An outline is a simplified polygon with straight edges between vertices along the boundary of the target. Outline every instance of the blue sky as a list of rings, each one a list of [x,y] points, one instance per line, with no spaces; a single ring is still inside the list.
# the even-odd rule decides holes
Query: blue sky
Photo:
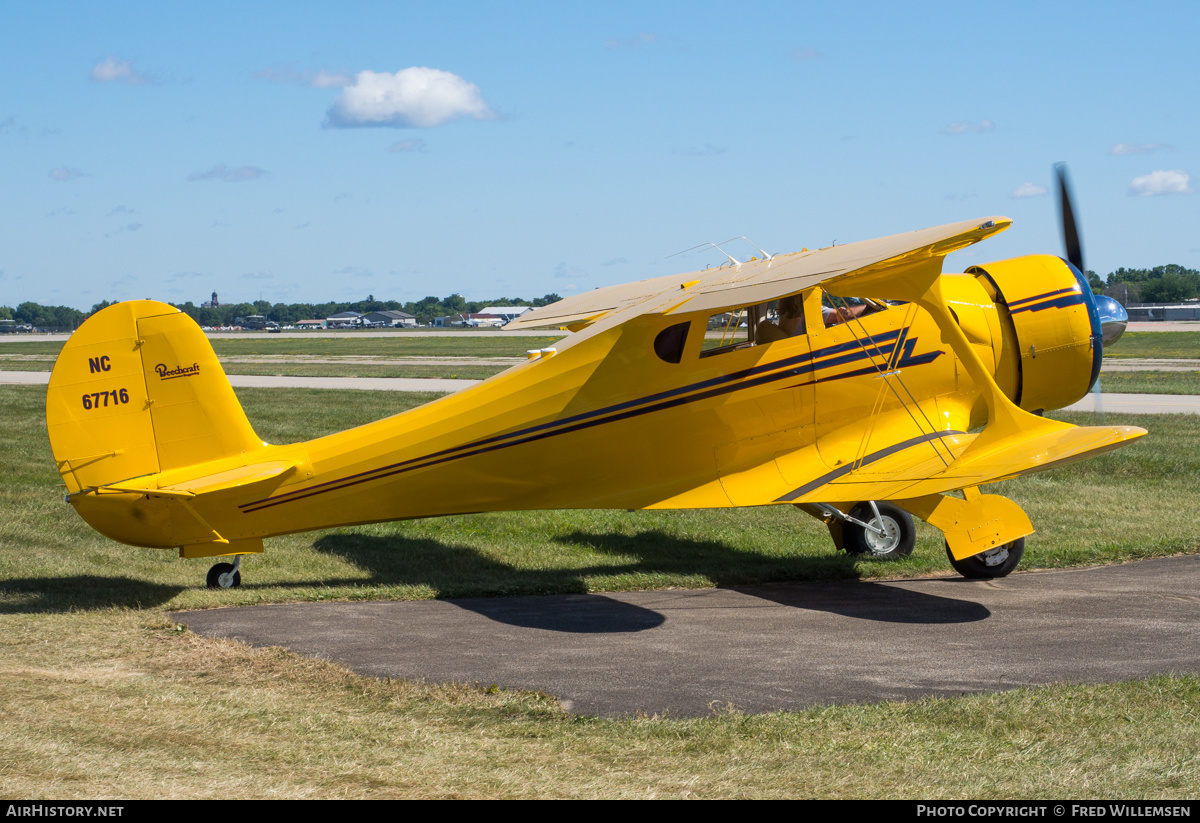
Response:
[[[1192,44],[1200,27],[1200,3],[535,3],[4,3],[0,14],[0,305],[28,300],[86,308],[103,299],[205,300],[215,288],[224,302],[411,299],[460,292],[470,299],[563,293],[696,268],[721,260],[713,251],[668,257],[697,244],[745,235],[771,253],[830,245],[999,213],[1017,221],[1007,233],[948,259],[947,270],[1025,253],[1061,253],[1051,186],[1052,163],[1066,160],[1074,178],[1088,267],[1099,272],[1173,262],[1200,268],[1200,73]],[[747,244],[728,246],[736,258],[754,253]]]

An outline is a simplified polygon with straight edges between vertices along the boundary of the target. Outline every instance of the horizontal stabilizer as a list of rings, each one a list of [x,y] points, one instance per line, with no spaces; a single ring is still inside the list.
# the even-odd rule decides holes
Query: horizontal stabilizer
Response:
[[[246,488],[282,477],[296,469],[299,463],[292,461],[280,461],[276,460],[229,469],[160,485],[163,475],[153,475],[136,478],[122,482],[106,484],[85,491],[101,494],[118,493],[134,493],[155,496],[189,498],[204,494]],[[194,467],[203,470],[203,466]]]

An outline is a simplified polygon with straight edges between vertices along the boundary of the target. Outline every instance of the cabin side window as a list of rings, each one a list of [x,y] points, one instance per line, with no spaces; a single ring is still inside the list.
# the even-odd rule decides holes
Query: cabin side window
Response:
[[[690,322],[685,322],[670,326],[658,333],[653,344],[655,354],[666,363],[677,364],[681,361],[689,330]]]
[[[700,357],[705,357],[772,342],[790,336],[781,330],[778,300],[767,303],[735,309],[710,315]]]

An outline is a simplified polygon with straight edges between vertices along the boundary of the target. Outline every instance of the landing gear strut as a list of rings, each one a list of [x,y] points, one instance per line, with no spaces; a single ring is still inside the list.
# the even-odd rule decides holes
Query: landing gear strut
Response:
[[[854,506],[843,526],[845,548],[848,553],[869,555],[879,559],[897,559],[910,556],[915,544],[915,528],[913,519],[909,513],[891,503],[885,502],[868,501]]]
[[[797,507],[826,523],[837,546],[844,549],[850,554],[868,556],[881,559],[898,559],[910,555],[915,544],[915,528],[912,516],[902,508],[886,501],[867,501],[855,505],[847,515],[833,505],[825,503],[802,504]]]
[[[207,575],[207,587],[211,589],[239,588],[241,582],[240,571],[241,555],[236,555],[233,564],[225,563],[218,563],[212,566]]]

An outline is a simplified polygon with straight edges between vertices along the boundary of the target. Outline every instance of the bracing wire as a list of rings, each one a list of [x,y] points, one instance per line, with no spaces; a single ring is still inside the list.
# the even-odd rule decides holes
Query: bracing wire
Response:
[[[919,431],[924,432],[920,422],[913,413],[909,405],[890,382],[890,377],[895,377],[929,428],[929,433],[938,435],[937,439],[953,460],[953,452],[944,441],[944,435],[940,434],[898,373],[894,370],[889,372],[887,368],[891,365],[891,357],[881,366],[876,362],[875,356],[862,339],[856,334],[851,321],[857,322],[865,337],[870,336],[858,316],[847,320],[845,324],[855,340],[866,354],[871,364],[877,371],[898,401],[908,414]],[[937,447],[933,439],[928,442],[944,465],[948,467],[950,464]],[[840,300],[843,308],[849,309],[844,298],[830,294],[831,302],[835,302],[835,311],[837,308],[836,301]],[[876,345],[875,352],[880,351]],[[899,362],[898,356],[895,362]]]

